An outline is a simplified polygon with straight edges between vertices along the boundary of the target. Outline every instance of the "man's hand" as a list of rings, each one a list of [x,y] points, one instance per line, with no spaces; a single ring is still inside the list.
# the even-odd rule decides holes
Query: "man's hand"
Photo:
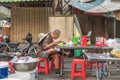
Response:
[[[59,40],[57,40],[53,42],[53,45],[56,45],[60,43],[62,41]]]

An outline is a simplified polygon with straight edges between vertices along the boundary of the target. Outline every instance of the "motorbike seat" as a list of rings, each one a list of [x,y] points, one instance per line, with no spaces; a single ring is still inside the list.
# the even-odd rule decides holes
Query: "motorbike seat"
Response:
[[[9,43],[4,42],[0,42],[0,45],[4,46],[8,44]]]
[[[10,42],[8,43],[10,47],[15,48],[17,48],[20,43],[18,42]]]

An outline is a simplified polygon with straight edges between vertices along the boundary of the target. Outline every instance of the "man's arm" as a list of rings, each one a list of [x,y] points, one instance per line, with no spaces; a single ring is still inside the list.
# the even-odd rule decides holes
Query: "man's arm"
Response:
[[[55,41],[51,43],[46,45],[45,47],[44,45],[44,49],[47,49],[53,46],[55,46],[59,43],[61,42],[59,41]]]
[[[43,42],[43,47],[44,49],[48,49],[54,45],[52,42],[53,42],[52,38],[48,35],[49,36],[46,36]]]
[[[44,49],[48,49],[54,46],[56,46],[59,42],[60,44],[60,40],[53,41],[53,40],[50,36],[46,36],[46,37],[43,42],[43,47]]]

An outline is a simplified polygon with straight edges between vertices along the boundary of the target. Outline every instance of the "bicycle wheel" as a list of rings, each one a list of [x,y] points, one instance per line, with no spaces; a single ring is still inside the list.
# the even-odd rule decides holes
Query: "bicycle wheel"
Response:
[[[30,47],[28,51],[28,56],[30,56],[34,58],[38,57],[37,56],[37,49],[34,45]]]

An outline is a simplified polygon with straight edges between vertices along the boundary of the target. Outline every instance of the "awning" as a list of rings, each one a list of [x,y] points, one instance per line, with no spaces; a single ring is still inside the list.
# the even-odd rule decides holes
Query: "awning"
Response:
[[[17,2],[28,1],[44,1],[42,0],[0,0],[0,2]]]
[[[86,11],[95,7],[103,3],[105,1],[103,0],[96,0],[89,2],[79,2],[79,0],[71,0],[69,4],[81,10]]]
[[[71,0],[71,2],[69,4],[81,10],[92,13],[104,13],[113,11],[118,10],[120,10],[120,0],[95,0],[91,2],[84,3],[80,2],[77,1],[79,0]]]

